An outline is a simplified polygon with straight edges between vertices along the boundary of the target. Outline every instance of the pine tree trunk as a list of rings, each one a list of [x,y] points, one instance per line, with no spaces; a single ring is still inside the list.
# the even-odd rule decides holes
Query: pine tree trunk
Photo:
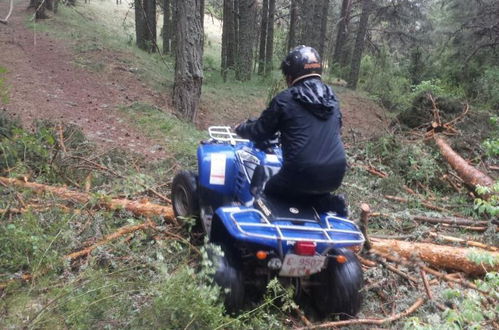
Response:
[[[236,28],[235,21],[236,17],[234,12],[235,8],[234,0],[224,0],[223,17],[222,45],[221,73],[225,82],[227,79],[227,74],[228,70],[234,68],[236,47],[236,36],[235,38]]]
[[[267,30],[268,32],[269,9],[269,0],[263,0],[262,7],[261,15],[260,36],[259,52],[258,67],[258,74],[262,76],[265,72],[266,57]]]
[[[274,39],[274,24],[276,5],[276,0],[269,0],[269,8],[267,36],[266,46],[265,67],[265,75],[269,75],[273,69],[273,61]]]
[[[172,37],[173,33],[172,28],[172,17],[171,2],[173,0],[163,0],[163,32],[162,36],[163,42],[163,53],[167,54],[172,52]]]
[[[446,141],[442,137],[435,136],[435,141],[441,153],[444,158],[451,166],[455,170],[459,176],[464,181],[466,185],[470,187],[474,190],[478,185],[483,186],[491,186],[494,184],[494,180],[490,177],[472,166],[464,159],[452,149]]]
[[[54,11],[53,10],[54,6],[53,4],[53,0],[45,0],[46,8],[48,10]]]
[[[353,53],[352,58],[350,73],[348,81],[348,88],[356,89],[359,76],[360,66],[365,43],[365,39],[367,32],[368,26],[369,16],[371,12],[371,0],[362,0],[362,10]]]
[[[345,49],[344,49],[348,34],[348,24],[349,26],[351,8],[352,0],[343,0],[342,3],[341,11],[336,40],[334,48],[334,52],[332,58],[332,63],[341,64],[343,58],[345,58]],[[334,66],[331,66],[331,70],[333,70]]]
[[[36,9],[35,15],[35,19],[44,19],[48,18],[48,17],[45,12],[46,8],[46,2],[43,0],[36,0],[35,3],[35,11]]]
[[[290,21],[288,38],[287,49],[288,52],[292,49],[297,46],[296,41],[297,22],[298,18],[298,0],[291,0],[290,15]]]
[[[203,45],[204,34],[201,13],[202,0],[182,0],[177,2],[176,7],[177,14],[176,25],[176,47],[175,76],[173,92],[173,105],[183,118],[193,122],[195,121],[201,94],[201,89],[203,77],[202,65]]]
[[[149,52],[155,52],[156,50],[156,0],[134,0],[135,10],[136,36],[136,43],[138,48],[145,50]]]
[[[328,16],[329,4],[329,0],[322,0],[321,16],[321,23],[319,41],[319,46],[317,50],[322,57],[325,58],[325,51],[327,36],[327,28]]]
[[[299,13],[302,18],[300,26],[300,35],[298,45],[304,45],[311,46],[313,38],[310,34],[311,26],[314,26],[314,20],[313,22],[315,12],[314,7],[315,9],[315,2],[310,2],[306,0],[302,1],[299,9]]]
[[[247,81],[251,79],[253,56],[253,45],[254,41],[253,39],[254,35],[253,31],[256,18],[256,14],[257,0],[239,0],[239,15],[238,38],[238,56],[237,54],[238,63],[236,69],[236,79],[240,81]]]
[[[156,12],[156,0],[143,0],[146,18],[147,43],[148,49],[146,49],[150,52],[156,52],[157,46],[157,35]]]
[[[135,14],[136,41],[136,44],[139,49],[147,50],[147,31],[146,24],[145,13],[142,0],[134,0]]]

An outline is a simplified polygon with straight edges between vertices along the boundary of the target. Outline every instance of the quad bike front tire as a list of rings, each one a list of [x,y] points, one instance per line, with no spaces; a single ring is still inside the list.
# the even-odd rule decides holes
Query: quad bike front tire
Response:
[[[321,272],[312,276],[311,280],[317,283],[312,288],[312,296],[315,306],[321,317],[325,317],[332,314],[337,316],[341,319],[348,319],[353,317],[359,312],[362,302],[362,296],[361,291],[363,284],[363,273],[361,265],[356,256],[352,251],[345,249],[338,249],[335,253],[343,255],[347,258],[346,262],[342,264],[338,263],[334,258],[329,259],[327,267]]]
[[[195,217],[199,222],[199,206],[197,188],[197,176],[193,172],[187,171],[181,171],[173,178],[171,193],[173,210],[175,217]]]

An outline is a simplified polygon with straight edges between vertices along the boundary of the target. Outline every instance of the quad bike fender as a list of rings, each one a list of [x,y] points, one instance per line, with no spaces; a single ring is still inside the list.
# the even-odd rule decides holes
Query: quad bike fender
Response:
[[[201,144],[198,148],[197,152],[199,175],[199,185],[215,193],[230,196],[234,194],[235,179],[237,171],[235,154],[233,146],[222,144],[211,144]]]
[[[267,246],[270,248],[277,250],[279,249],[279,244],[277,239],[271,239],[263,237],[259,237],[254,235],[248,235],[239,227],[237,222],[232,215],[235,209],[239,211],[250,210],[252,209],[247,207],[242,206],[234,207],[228,206],[226,207],[221,207],[216,210],[215,213],[214,221],[220,221],[220,222],[226,230],[227,232],[234,240],[239,241],[253,243],[260,245]],[[252,217],[253,213],[249,212],[247,217]],[[260,221],[256,216],[251,220]]]

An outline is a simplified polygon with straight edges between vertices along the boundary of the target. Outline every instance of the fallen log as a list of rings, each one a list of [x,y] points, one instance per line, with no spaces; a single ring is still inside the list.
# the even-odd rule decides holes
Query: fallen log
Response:
[[[461,271],[470,275],[481,275],[491,271],[499,271],[499,264],[495,264],[494,266],[482,264],[477,264],[469,260],[468,256],[472,250],[468,248],[456,247],[426,243],[409,242],[400,240],[380,239],[371,238],[372,252],[384,255],[394,253],[406,259],[411,259],[415,257],[425,262],[434,267],[442,269],[451,269]],[[488,254],[496,260],[499,260],[499,253],[490,251],[483,251],[482,253]]]
[[[55,187],[37,183],[27,182],[22,180],[3,177],[0,177],[0,183],[11,186],[30,189],[39,194],[50,193],[64,199],[78,202],[83,204],[88,203],[95,203],[95,207],[111,210],[117,210],[124,209],[131,212],[136,215],[149,217],[154,216],[161,216],[170,221],[176,222],[172,208],[146,201],[141,202],[118,198],[112,199],[103,197],[96,200],[91,195],[84,193],[72,191],[64,187]]]
[[[485,221],[477,221],[472,219],[456,218],[433,218],[421,216],[416,216],[412,219],[419,222],[424,222],[436,224],[447,224],[461,226],[487,226],[489,222]]]
[[[479,185],[482,186],[491,186],[494,182],[492,178],[483,173],[472,166],[464,159],[451,148],[443,138],[435,136],[434,140],[439,148],[441,153],[445,159],[458,174],[459,176],[466,184],[474,189]]]

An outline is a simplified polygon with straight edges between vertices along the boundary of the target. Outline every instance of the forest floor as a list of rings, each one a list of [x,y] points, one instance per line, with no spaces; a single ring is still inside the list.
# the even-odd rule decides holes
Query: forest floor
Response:
[[[26,19],[27,11],[25,2],[16,1],[14,11],[7,25],[0,25],[0,64],[7,68],[6,83],[9,87],[9,104],[1,106],[1,110],[19,119],[24,125],[29,126],[36,120],[48,120],[74,124],[82,128],[88,138],[103,148],[118,148],[144,154],[153,158],[165,157],[165,151],[157,147],[162,142],[150,138],[129,118],[125,118],[117,107],[126,107],[136,102],[146,103],[168,113],[172,112],[169,102],[169,91],[162,91],[153,88],[136,74],[133,65],[128,67],[125,63],[133,63],[133,55],[123,52],[119,53],[104,49],[77,51],[64,40],[57,39],[33,28],[28,28]],[[381,108],[366,97],[345,91],[339,93],[344,119],[344,131],[352,135],[368,138],[384,132],[388,123]],[[228,105],[229,109],[225,115],[216,114],[220,104],[203,98],[197,126],[202,129],[210,125],[234,124],[258,113],[264,107],[248,109],[247,103],[235,100]],[[77,64],[81,55],[95,63],[104,63],[105,70],[89,70]],[[0,13],[8,12],[8,2],[3,0],[0,4]],[[266,103],[262,100],[258,105],[262,106]]]
[[[275,81],[257,79],[247,83],[221,82],[214,56],[218,56],[217,42],[213,40],[205,50],[205,83],[197,122],[193,125],[179,121],[170,105],[173,71],[171,58],[138,51],[115,33],[130,33],[130,10],[127,0],[118,6],[111,0],[77,4],[50,19],[34,23],[24,1],[18,0],[7,25],[0,24],[0,87],[7,86],[7,102],[0,103],[0,133],[10,130],[2,115],[19,120],[29,133],[16,131],[0,136],[0,175],[88,193],[87,203],[49,194],[39,196],[30,190],[0,183],[0,328],[267,328],[301,327],[307,324],[286,298],[286,290],[270,288],[261,303],[251,303],[242,315],[234,317],[225,314],[218,298],[192,268],[199,268],[199,246],[192,247],[185,228],[159,217],[140,216],[121,209],[113,212],[97,208],[99,203],[117,197],[138,201],[168,204],[171,180],[176,170],[195,166],[195,147],[209,125],[233,125],[262,111]],[[359,204],[368,203],[373,211],[369,224],[369,235],[402,239],[408,242],[440,243],[463,247],[468,241],[479,241],[498,249],[498,236],[491,217],[474,211],[474,198],[432,144],[423,140],[426,128],[388,134],[392,116],[366,95],[334,86],[341,102],[349,168],[340,191],[348,196],[352,219],[360,219]],[[358,318],[382,320],[407,311],[416,299],[434,295],[410,317],[392,325],[376,323],[383,327],[427,329],[465,327],[497,328],[497,296],[499,276],[495,273],[473,278],[455,270],[449,270],[457,283],[448,283],[440,277],[421,272],[420,261],[412,258],[405,265],[373,257],[375,265],[364,266],[364,302]],[[471,162],[486,170],[498,162],[485,156],[480,144],[490,133],[485,124],[490,115],[471,112],[456,126],[460,135],[453,139]],[[436,224],[423,224],[414,219],[418,217],[462,217],[488,224],[479,231]],[[67,260],[70,253],[95,246],[88,256],[72,261]],[[486,299],[477,291],[458,285],[472,281],[491,294]],[[220,27],[209,19],[207,36],[218,35]],[[450,243],[434,235],[450,235],[465,240]],[[155,224],[134,233],[122,229],[151,223]],[[431,123],[432,106],[425,108],[423,123]],[[0,18],[8,11],[8,1],[0,0]],[[39,120],[52,122],[40,132],[34,125]],[[77,135],[68,124],[76,125],[84,136]],[[304,308],[307,317],[314,323],[319,321]],[[116,31],[110,33],[102,29],[105,23]],[[447,120],[455,118],[462,112],[460,107]],[[431,288],[424,291],[426,276]],[[114,39],[119,47],[107,47]],[[117,232],[125,234],[122,240]]]

